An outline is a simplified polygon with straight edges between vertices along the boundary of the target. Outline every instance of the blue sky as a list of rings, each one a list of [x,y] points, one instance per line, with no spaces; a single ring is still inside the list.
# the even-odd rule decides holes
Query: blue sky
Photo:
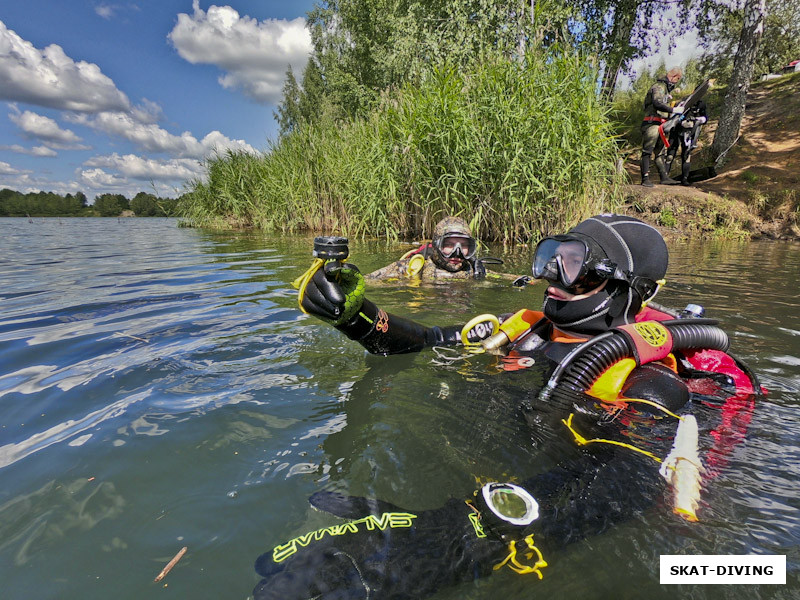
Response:
[[[92,200],[100,193],[122,193],[130,198],[141,190],[169,197],[180,194],[186,181],[203,175],[201,160],[211,153],[228,149],[265,150],[278,131],[273,115],[288,65],[301,73],[310,51],[310,38],[305,27],[305,15],[313,6],[313,0],[232,0],[215,4],[202,0],[137,0],[133,1],[57,0],[4,1],[0,7],[0,186],[25,192],[43,190],[64,194],[82,191]]]
[[[299,76],[310,52],[310,38],[305,26],[305,14],[313,8],[314,0],[231,0],[213,4],[205,0],[7,0],[0,4],[0,186],[26,192],[44,190],[63,194],[83,191],[91,201],[100,193],[122,193],[130,198],[141,190],[171,197],[181,194],[187,181],[203,176],[202,159],[214,152],[235,149],[263,152],[278,133],[273,116],[289,63]],[[680,41],[675,65],[693,48],[693,40]],[[646,62],[658,63],[660,56]]]

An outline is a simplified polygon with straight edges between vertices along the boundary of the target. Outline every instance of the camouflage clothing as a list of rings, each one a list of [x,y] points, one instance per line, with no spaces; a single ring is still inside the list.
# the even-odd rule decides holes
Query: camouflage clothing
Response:
[[[471,237],[471,229],[465,220],[459,217],[449,216],[451,217],[446,217],[436,224],[433,234],[433,238],[435,239],[449,233],[459,233]]]
[[[668,118],[672,110],[668,102],[673,98],[670,94],[672,87],[670,83],[665,79],[659,79],[650,89],[645,97],[644,106],[644,118],[657,116],[664,119]]]
[[[651,155],[655,154],[654,161],[658,169],[662,183],[676,183],[669,178],[666,168],[664,155],[665,145],[659,126],[668,119],[673,110],[669,103],[671,99],[670,93],[674,85],[665,77],[655,82],[646,95],[644,105],[644,119],[641,127],[642,141],[641,174],[643,184],[650,186],[649,175]]]
[[[453,272],[442,269],[437,266],[430,257],[424,259],[422,269],[415,275],[413,271],[417,265],[412,265],[412,271],[413,272],[409,272],[409,264],[413,259],[415,263],[424,258],[421,254],[417,254],[410,257],[398,260],[365,276],[369,279],[394,280],[417,278],[422,281],[451,280],[457,279],[462,280],[473,279],[473,274],[471,269]]]

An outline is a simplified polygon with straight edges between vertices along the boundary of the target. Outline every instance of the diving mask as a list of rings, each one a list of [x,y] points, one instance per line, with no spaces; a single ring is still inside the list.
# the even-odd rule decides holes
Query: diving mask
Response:
[[[599,286],[604,280],[616,280],[625,282],[638,292],[643,299],[651,297],[657,289],[657,283],[648,278],[633,276],[629,273],[620,269],[591,238],[571,234],[543,238],[537,245],[532,265],[532,272],[535,278],[543,278],[562,287],[569,292],[587,291]]]
[[[532,271],[535,278],[543,278],[555,283],[559,283],[566,289],[599,285],[606,277],[602,275],[608,271],[608,267],[617,268],[614,264],[609,262],[604,252],[590,240],[567,235],[543,238],[536,246],[532,267]],[[601,273],[597,273],[596,269],[603,261],[607,263]]]
[[[520,534],[539,517],[539,505],[533,496],[525,489],[512,483],[488,483],[481,488],[477,495],[477,505],[481,515],[481,520],[486,529],[503,539],[515,539],[525,536]]]
[[[433,243],[435,248],[445,259],[456,258],[469,259],[473,257],[477,249],[477,244],[473,237],[458,233],[447,233],[437,238]]]

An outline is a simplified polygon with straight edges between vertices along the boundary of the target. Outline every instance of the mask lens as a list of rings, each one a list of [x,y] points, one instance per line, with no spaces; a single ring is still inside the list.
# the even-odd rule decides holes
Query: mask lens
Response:
[[[492,492],[491,497],[492,507],[496,513],[510,519],[520,519],[526,516],[528,509],[524,499],[512,491],[508,490],[500,490]]]
[[[533,275],[537,278],[543,278],[554,281],[560,280],[562,284],[568,287],[573,286],[583,274],[587,253],[586,245],[578,240],[561,240],[553,238],[546,238],[537,245],[534,257],[533,266]]]
[[[539,517],[539,505],[527,490],[511,483],[489,483],[482,488],[482,496],[488,507],[495,516],[507,524],[518,526],[527,526]]]
[[[441,238],[439,249],[444,258],[449,258],[454,255],[458,256],[459,252],[461,257],[466,258],[470,258],[474,255],[476,248],[476,244],[475,240],[469,237],[457,235],[446,235]]]

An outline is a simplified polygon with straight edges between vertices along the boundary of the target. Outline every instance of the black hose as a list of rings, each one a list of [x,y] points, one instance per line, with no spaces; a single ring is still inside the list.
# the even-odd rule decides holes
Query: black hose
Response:
[[[588,391],[602,373],[618,361],[635,355],[635,350],[627,335],[620,331],[614,330],[588,341],[567,357],[562,362],[553,374],[544,391],[544,396],[557,386],[580,392]],[[711,349],[727,351],[730,345],[727,334],[716,325],[717,321],[710,319],[678,319],[660,322],[671,332],[673,340],[672,350],[693,349]]]

